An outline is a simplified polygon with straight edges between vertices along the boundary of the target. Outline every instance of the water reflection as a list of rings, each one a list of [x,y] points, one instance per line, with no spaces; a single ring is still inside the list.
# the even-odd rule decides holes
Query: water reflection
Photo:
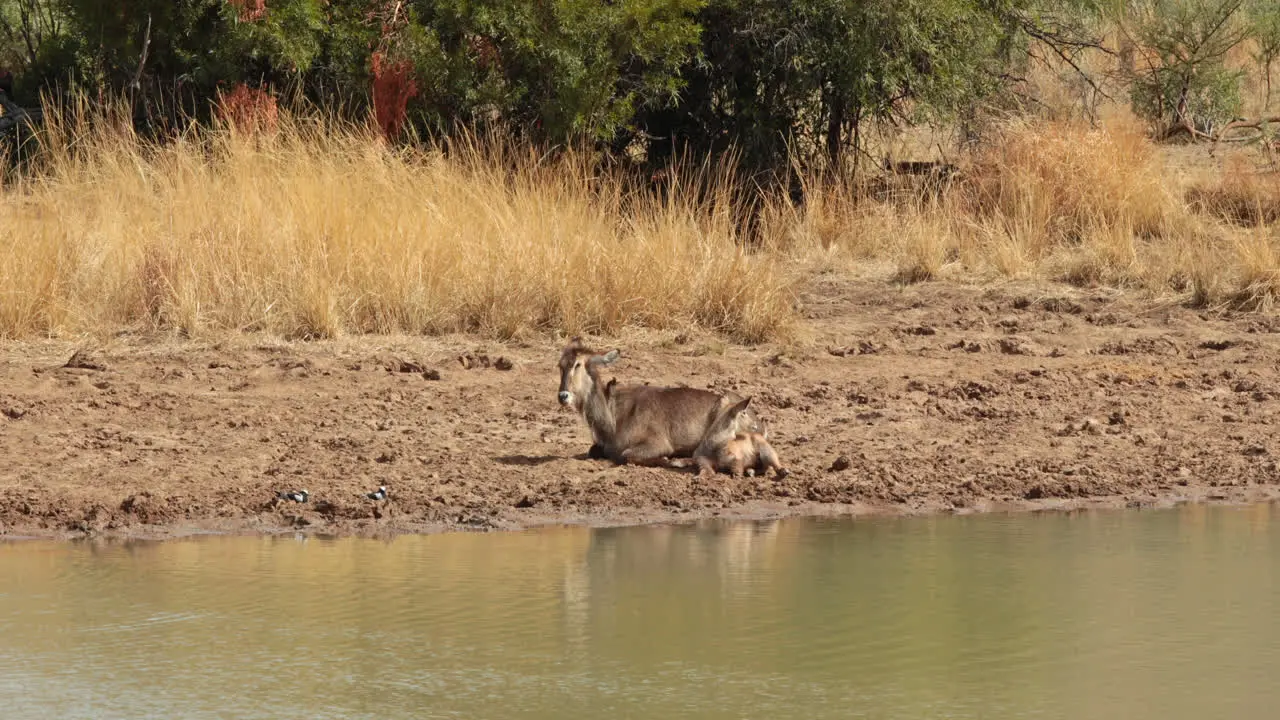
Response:
[[[1280,696],[1270,677],[1280,661],[1279,587],[1273,566],[1280,541],[1273,506],[1229,509],[1188,506],[1175,511],[861,520],[803,520],[397,538],[389,541],[276,538],[207,538],[179,543],[0,544],[0,696],[10,699],[3,717],[672,717],[1267,717]]]

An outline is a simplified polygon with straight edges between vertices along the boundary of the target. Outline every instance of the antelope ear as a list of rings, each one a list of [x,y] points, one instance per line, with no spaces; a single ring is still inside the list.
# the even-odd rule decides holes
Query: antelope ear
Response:
[[[591,362],[594,364],[605,365],[611,365],[619,359],[620,353],[616,348],[602,355],[598,355],[592,358]]]
[[[747,397],[729,408],[728,413],[730,417],[736,417],[748,408],[751,398]]]

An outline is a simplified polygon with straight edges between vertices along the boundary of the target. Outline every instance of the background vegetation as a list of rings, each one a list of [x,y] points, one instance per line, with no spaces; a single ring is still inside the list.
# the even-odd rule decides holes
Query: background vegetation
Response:
[[[492,125],[522,139],[560,144],[587,142],[615,157],[644,157],[651,167],[662,167],[675,152],[698,156],[735,148],[742,166],[755,170],[785,170],[795,159],[822,156],[834,164],[861,147],[861,129],[870,122],[955,116],[1010,82],[1034,38],[1053,43],[1062,52],[1094,43],[1087,24],[1094,8],[1020,0],[399,0],[0,0],[0,63],[12,69],[17,99],[34,105],[41,91],[65,98],[83,91],[96,98],[129,95],[139,124],[170,127],[191,118],[208,119],[218,96],[241,84],[349,116],[365,113],[370,105],[403,105],[412,126],[432,138]]]

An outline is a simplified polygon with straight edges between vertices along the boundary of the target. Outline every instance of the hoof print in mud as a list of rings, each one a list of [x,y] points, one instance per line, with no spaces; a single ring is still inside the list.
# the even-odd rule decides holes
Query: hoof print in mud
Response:
[[[1218,340],[1212,340],[1201,342],[1198,347],[1202,349],[1217,351],[1223,351],[1234,347],[1237,343],[1234,341],[1227,339],[1220,339]]]

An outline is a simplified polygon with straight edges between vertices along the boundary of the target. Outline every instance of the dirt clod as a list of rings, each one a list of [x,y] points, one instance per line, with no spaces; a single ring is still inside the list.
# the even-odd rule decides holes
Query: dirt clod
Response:
[[[82,369],[99,371],[103,371],[107,369],[105,365],[92,357],[89,351],[82,348],[76,350],[62,367],[66,369]]]
[[[492,362],[487,354],[466,353],[459,356],[457,359],[460,365],[466,370],[486,368],[491,367]]]
[[[419,362],[395,357],[385,359],[382,363],[384,368],[389,372],[396,373],[417,374],[426,372],[425,366]],[[355,369],[359,370],[359,364],[355,364]]]

